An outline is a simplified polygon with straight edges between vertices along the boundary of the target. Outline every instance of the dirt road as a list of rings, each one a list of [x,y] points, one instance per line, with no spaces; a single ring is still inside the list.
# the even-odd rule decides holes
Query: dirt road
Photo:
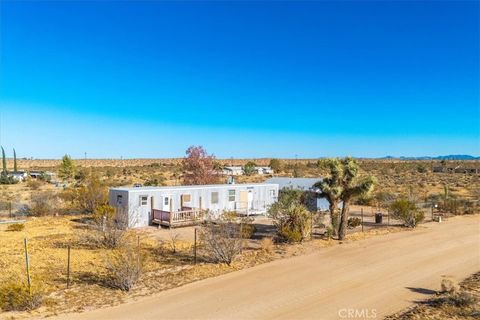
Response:
[[[442,275],[449,275],[459,280],[480,270],[480,220],[478,216],[452,218],[448,221],[440,224],[425,224],[418,230],[373,237],[369,239],[321,249],[317,253],[273,262],[249,269],[194,283],[153,296],[118,306],[80,314],[62,316],[63,319],[252,319],[378,319],[407,307],[416,299],[425,298],[429,290],[438,290]]]

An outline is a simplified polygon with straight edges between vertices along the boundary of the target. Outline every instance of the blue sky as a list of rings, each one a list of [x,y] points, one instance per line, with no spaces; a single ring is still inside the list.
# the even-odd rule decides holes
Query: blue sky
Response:
[[[479,2],[413,1],[383,2],[210,2],[20,1],[0,1],[0,80],[1,144],[10,149],[15,146],[20,157],[57,158],[66,153],[76,157],[116,158],[181,156],[189,145],[202,145],[219,157],[292,157],[357,156],[467,154],[480,155]]]

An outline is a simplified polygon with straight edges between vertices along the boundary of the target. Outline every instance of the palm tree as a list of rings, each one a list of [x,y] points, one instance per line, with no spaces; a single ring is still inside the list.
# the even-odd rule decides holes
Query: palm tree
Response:
[[[342,187],[340,181],[342,174],[342,168],[340,160],[335,158],[335,159],[326,159],[326,165],[329,171],[329,176],[318,182],[313,185],[320,190],[320,197],[326,199],[329,203],[329,209],[331,221],[333,232],[333,236],[337,236],[338,234],[339,219],[338,214],[338,207],[340,200],[340,196],[342,192]]]
[[[339,240],[343,240],[345,238],[348,221],[350,201],[355,198],[366,195],[372,191],[376,180],[373,176],[368,176],[360,179],[358,176],[359,167],[357,162],[352,157],[347,157],[341,161],[342,172],[341,181],[341,193],[340,198],[343,202],[341,213],[339,231]]]

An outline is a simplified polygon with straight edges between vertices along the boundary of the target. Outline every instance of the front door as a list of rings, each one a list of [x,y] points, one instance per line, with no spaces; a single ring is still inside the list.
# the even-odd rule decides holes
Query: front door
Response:
[[[248,201],[249,195],[248,197],[249,192],[247,191],[240,191],[239,208],[240,209],[247,209],[248,205]]]
[[[253,209],[253,190],[249,190],[248,193],[248,207],[249,209]]]
[[[170,212],[171,206],[172,205],[171,200],[171,196],[169,195],[165,195],[161,197],[161,202],[160,207],[162,211],[165,211]]]

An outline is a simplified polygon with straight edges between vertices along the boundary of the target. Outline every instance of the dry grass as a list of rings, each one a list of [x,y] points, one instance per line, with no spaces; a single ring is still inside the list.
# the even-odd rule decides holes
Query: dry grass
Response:
[[[176,239],[176,253],[172,254],[169,244],[158,240],[150,231],[134,230],[129,232],[130,242],[136,245],[139,236],[140,242],[140,251],[144,258],[144,272],[138,284],[128,294],[110,287],[106,266],[107,257],[111,254],[111,250],[87,245],[81,238],[87,226],[82,222],[85,217],[60,216],[54,217],[28,218],[23,231],[15,232],[6,232],[6,225],[1,225],[0,234],[0,267],[3,271],[0,275],[0,282],[12,280],[22,281],[26,278],[23,242],[24,237],[29,238],[29,248],[32,274],[34,281],[41,282],[47,294],[44,306],[29,313],[5,313],[1,316],[26,317],[52,315],[65,312],[81,311],[118,304],[130,299],[147,295],[202,279],[250,267],[277,259],[313,252],[319,248],[334,245],[337,241],[317,239],[300,245],[283,245],[268,243],[263,250],[259,240],[250,240],[245,243],[244,249],[231,266],[211,263],[206,259],[207,254],[199,249],[198,265],[193,265],[192,242],[182,239]],[[71,245],[71,288],[66,290],[67,245]]]

